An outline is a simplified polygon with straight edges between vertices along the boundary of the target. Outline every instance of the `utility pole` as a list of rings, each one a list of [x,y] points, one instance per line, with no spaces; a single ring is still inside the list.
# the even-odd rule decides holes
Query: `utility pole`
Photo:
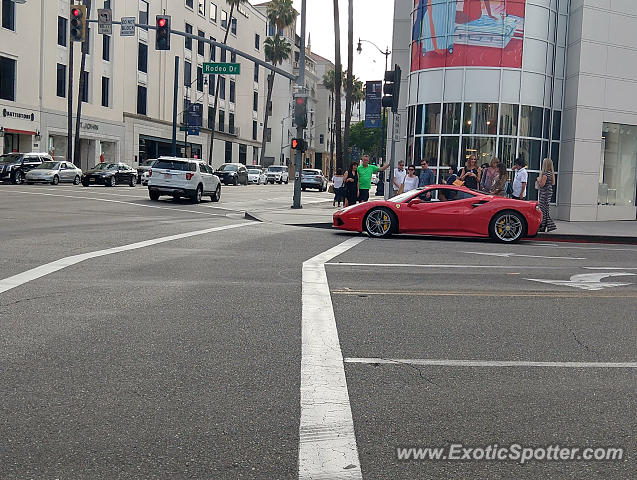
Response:
[[[299,75],[297,79],[298,93],[305,94],[305,64],[306,42],[306,0],[302,0],[301,17],[301,48],[299,62]],[[302,149],[297,149],[295,153],[295,175],[294,184],[293,209],[298,209],[302,208],[301,201],[301,181],[302,159],[303,154]],[[297,139],[304,139],[304,126],[297,123]]]
[[[173,113],[172,134],[172,158],[177,156],[176,134],[177,130],[177,119],[178,97],[178,91],[179,85],[178,86],[179,75],[179,57],[175,56],[174,83]]]
[[[69,62],[68,83],[67,106],[67,156],[66,160],[70,162],[73,160],[72,151],[73,153],[73,123],[72,119],[73,113],[73,96],[74,52],[74,42],[70,40],[69,51]]]

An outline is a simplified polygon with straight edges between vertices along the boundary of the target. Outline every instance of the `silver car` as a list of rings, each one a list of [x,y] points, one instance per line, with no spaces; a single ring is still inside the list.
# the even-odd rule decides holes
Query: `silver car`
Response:
[[[76,185],[80,184],[82,174],[82,170],[70,162],[62,161],[45,161],[37,167],[27,172],[25,180],[28,184],[37,183],[49,183],[53,185],[63,182],[72,183]]]

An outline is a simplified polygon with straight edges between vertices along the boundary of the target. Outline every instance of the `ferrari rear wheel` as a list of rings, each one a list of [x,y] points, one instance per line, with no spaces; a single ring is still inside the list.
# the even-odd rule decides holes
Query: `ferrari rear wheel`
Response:
[[[364,225],[365,230],[370,236],[378,238],[385,238],[390,236],[393,232],[396,226],[396,222],[394,214],[390,211],[384,208],[375,208],[370,211],[365,218]]]
[[[489,232],[492,239],[504,243],[516,243],[524,236],[525,230],[525,222],[523,218],[518,212],[512,211],[503,211],[495,215],[491,221],[489,227]]]

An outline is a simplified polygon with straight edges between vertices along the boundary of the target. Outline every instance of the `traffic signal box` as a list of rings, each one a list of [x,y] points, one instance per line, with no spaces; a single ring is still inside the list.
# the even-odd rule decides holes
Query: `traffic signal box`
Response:
[[[307,112],[307,96],[296,96],[294,99],[294,119],[296,127],[305,129],[308,123]]]
[[[83,5],[71,5],[70,12],[70,40],[74,42],[84,42],[86,38],[87,20],[87,8]]]
[[[157,15],[156,18],[156,50],[170,50],[171,46],[171,17],[164,15]]]
[[[401,79],[401,70],[399,66],[395,64],[395,69],[392,71],[385,71],[385,83],[383,89],[384,95],[382,99],[382,107],[390,107],[392,112],[396,113],[398,111]]]

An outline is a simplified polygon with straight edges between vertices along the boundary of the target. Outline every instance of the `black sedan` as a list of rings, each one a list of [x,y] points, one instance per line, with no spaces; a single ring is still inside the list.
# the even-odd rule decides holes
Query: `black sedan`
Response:
[[[137,171],[126,164],[120,163],[100,163],[91,169],[84,172],[82,176],[82,185],[86,187],[91,185],[98,184],[112,187],[118,184],[125,184],[134,187],[137,181]]]
[[[214,173],[220,180],[220,181],[226,185],[230,184],[237,185],[239,184],[248,185],[248,173],[244,164],[227,163],[220,166]]]

